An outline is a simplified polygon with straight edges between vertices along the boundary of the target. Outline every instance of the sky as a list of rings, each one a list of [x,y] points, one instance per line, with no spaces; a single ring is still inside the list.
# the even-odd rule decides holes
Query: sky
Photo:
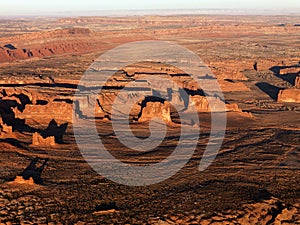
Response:
[[[99,0],[51,0],[47,1],[43,0],[0,0],[0,15],[14,15],[31,13],[32,14],[40,14],[45,12],[52,13],[71,11],[76,12],[108,10],[136,10],[171,9],[245,9],[256,9],[260,10],[265,9],[269,10],[288,9],[300,9],[300,0],[226,0],[105,0],[107,1]]]

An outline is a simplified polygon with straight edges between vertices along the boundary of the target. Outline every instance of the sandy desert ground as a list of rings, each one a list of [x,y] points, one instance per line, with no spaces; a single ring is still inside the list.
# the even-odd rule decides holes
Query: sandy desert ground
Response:
[[[0,197],[0,224],[206,224],[300,224],[300,34],[300,16],[192,16],[177,16],[93,17],[63,18],[24,18],[0,20]],[[73,130],[73,117],[88,120],[87,111],[91,108],[95,109],[97,130],[100,138],[111,154],[123,162],[136,166],[155,164],[168,157],[179,142],[181,122],[176,111],[167,102],[156,99],[144,99],[132,109],[129,119],[132,132],[141,139],[149,136],[149,120],[156,115],[167,123],[167,135],[161,144],[152,151],[140,153],[128,148],[118,141],[111,124],[111,106],[120,90],[134,80],[141,79],[145,76],[168,77],[177,82],[188,94],[190,102],[186,105],[195,104],[201,124],[186,124],[193,129],[201,130],[194,154],[185,167],[169,179],[154,185],[137,187],[122,185],[109,180],[95,172],[82,156],[77,146]],[[224,141],[215,161],[206,170],[199,172],[198,167],[209,138],[211,123],[210,109],[207,99],[199,89],[195,88],[190,78],[177,68],[157,63],[143,62],[118,70],[98,97],[96,105],[90,104],[87,98],[88,92],[79,99],[74,97],[81,77],[94,61],[106,51],[125,43],[148,40],[168,41],[181,45],[197,54],[215,75],[224,93],[227,113],[227,126]],[[176,90],[170,97],[180,99]],[[93,141],[86,138],[86,145]]]

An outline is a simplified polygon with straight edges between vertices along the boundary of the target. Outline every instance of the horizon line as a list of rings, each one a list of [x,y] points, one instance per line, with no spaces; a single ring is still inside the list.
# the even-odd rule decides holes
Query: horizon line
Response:
[[[77,17],[85,16],[89,16],[93,17],[98,16],[110,17],[139,16],[154,16],[191,15],[207,15],[242,16],[249,16],[253,15],[266,16],[264,15],[275,16],[277,15],[282,16],[298,16],[300,13],[300,8],[285,8],[277,9],[263,8],[259,9],[251,8],[213,8],[191,9],[186,9],[125,9],[105,10],[107,9],[99,10],[81,10],[49,11],[38,11],[24,10],[17,13],[15,12],[13,13],[7,12],[1,15],[0,14],[0,18],[4,18],[11,17],[16,18],[25,17],[29,18],[38,17],[62,17],[79,16]]]

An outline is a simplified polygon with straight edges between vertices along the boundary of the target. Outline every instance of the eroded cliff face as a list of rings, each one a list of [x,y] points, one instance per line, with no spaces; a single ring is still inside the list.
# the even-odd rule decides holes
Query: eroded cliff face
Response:
[[[177,118],[180,111],[189,113],[193,109],[200,113],[225,111],[238,113],[246,116],[236,103],[225,103],[217,96],[206,95],[192,78],[178,69],[167,65],[147,63],[142,63],[138,65],[133,65],[115,72],[109,80],[101,82],[92,82],[78,86],[79,80],[56,77],[34,75],[28,78],[21,76],[14,80],[8,76],[0,82],[0,111],[3,118],[1,125],[1,138],[11,138],[24,132],[30,133],[30,146],[34,148],[58,148],[63,143],[63,138],[67,129],[68,125],[72,126],[73,120],[78,118],[88,120],[94,117],[97,122],[108,122],[112,119],[112,114],[119,117],[128,118],[130,123],[138,124],[148,122],[158,117],[171,126],[177,126],[180,122],[189,126],[201,126],[191,121],[182,121]],[[212,78],[202,75],[205,82],[216,82]],[[129,114],[124,115],[123,107],[130,107]],[[164,84],[163,79],[169,79],[171,84]],[[175,109],[173,104],[180,107]],[[235,88],[239,84],[234,84]],[[15,135],[13,131],[17,130]]]
[[[281,66],[278,70],[278,74],[281,75],[288,75],[299,74],[300,72],[300,65],[292,65],[290,66]]]
[[[201,112],[220,111],[224,110],[224,104],[219,97],[210,96],[206,96],[195,81],[189,76],[175,67],[163,65],[158,63],[140,63],[142,64],[130,66],[118,71],[108,80],[102,83],[97,82],[87,83],[88,87],[97,90],[102,87],[101,92],[85,90],[87,91],[80,91],[79,95],[74,96],[75,92],[78,88],[79,81],[74,80],[69,84],[67,79],[35,76],[31,78],[27,79],[20,78],[16,80],[12,79],[2,80],[3,89],[0,93],[1,102],[8,102],[12,105],[6,109],[4,113],[12,121],[16,119],[24,121],[25,119],[25,124],[41,124],[45,125],[49,124],[52,119],[60,123],[72,123],[73,118],[90,118],[94,117],[99,120],[104,120],[111,119],[113,107],[119,108],[120,113],[123,106],[130,105],[131,108],[129,118],[132,122],[136,121],[139,122],[149,120],[153,117],[158,117],[168,122],[171,122],[171,114],[175,112],[171,107],[172,104],[180,105],[179,110],[188,111],[195,107],[196,111]],[[233,104],[225,103],[225,111],[243,113],[237,104]],[[157,94],[168,103],[160,103],[155,100],[150,100],[147,104],[143,105],[148,96]],[[204,82],[217,82],[210,78],[206,78],[207,75],[203,75]],[[160,80],[170,79],[170,84],[166,84]],[[119,93],[125,86],[127,91],[124,93]],[[116,107],[115,103],[116,99],[119,103]],[[18,87],[10,87],[15,84]],[[83,90],[87,87],[81,86]],[[230,91],[235,91],[233,87]]]
[[[13,130],[12,126],[9,126],[4,123],[1,116],[0,117],[0,138],[7,138],[15,136],[13,134]]]
[[[142,108],[140,117],[138,118],[138,122],[144,122],[152,120],[154,118],[159,118],[168,123],[172,122],[171,117],[171,113],[170,104],[167,102],[162,103],[160,102],[147,102],[145,107],[143,108]]]
[[[292,88],[294,89],[291,89],[281,90],[278,95],[278,101],[281,102],[298,103],[300,103],[300,89]]]
[[[73,111],[73,107],[72,104],[69,104],[65,102],[50,102],[45,105],[26,105],[24,110],[21,112],[17,109],[13,110],[16,117],[16,118],[28,120],[33,120],[40,124],[47,124],[53,119],[59,122],[72,122]]]
[[[103,37],[109,38],[110,42],[115,44],[126,43],[134,41],[149,39],[148,35],[137,31],[130,34],[116,31],[111,33],[103,32],[96,32],[90,29],[76,27],[78,28],[67,28],[61,29],[53,28],[53,30],[29,33],[7,37],[0,38],[0,63],[13,62],[23,60],[31,60],[62,55],[79,55],[103,50],[108,48],[109,44]]]
[[[92,39],[92,31],[88,29],[82,28],[72,28],[70,29],[56,30],[52,31],[27,34],[22,35],[13,37],[1,38],[0,41],[2,43],[7,43],[3,46],[0,46],[0,62],[10,62],[20,60],[24,60],[34,58],[42,58],[48,56],[58,55],[72,53],[81,53],[91,51],[95,46],[85,39]]]
[[[192,96],[191,95],[188,109],[192,107],[190,106],[193,105],[195,107],[198,112],[224,112],[224,110],[228,112],[242,112],[242,111],[237,104],[227,104],[221,101],[221,99],[217,97],[213,97],[209,96],[210,97],[202,96]]]

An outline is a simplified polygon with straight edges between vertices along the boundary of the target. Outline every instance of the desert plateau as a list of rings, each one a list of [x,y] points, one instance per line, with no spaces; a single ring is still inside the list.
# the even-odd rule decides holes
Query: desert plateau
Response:
[[[243,225],[300,224],[300,16],[244,15],[146,15],[142,16],[97,16],[0,18],[0,225],[59,224],[160,224]],[[75,130],[84,137],[81,144],[88,147],[94,141],[89,135],[89,127],[80,127],[79,119],[87,124],[95,122],[96,135],[113,157],[125,164],[137,167],[154,165],[170,157],[182,137],[185,147],[189,148],[191,136],[182,136],[181,127],[198,134],[194,151],[185,166],[168,179],[149,185],[126,185],[115,182],[100,174],[89,164],[78,147]],[[124,44],[145,41],[162,41],[180,45],[199,56],[214,77],[207,74],[197,74],[204,82],[217,81],[225,98],[207,95],[186,72],[174,66],[159,62],[141,61],[121,68],[109,67],[104,70],[93,66],[104,53]],[[152,119],[157,118],[166,125],[166,132],[161,143],[150,151],[137,151],[128,147],[120,141],[112,123],[114,101],[121,101],[123,106],[128,105],[132,96],[141,96],[139,101],[134,104],[126,118],[133,135],[139,139],[141,148],[151,133],[158,136],[163,132],[159,129],[149,131]],[[211,99],[225,104],[226,127],[224,138],[214,161],[204,171],[199,171],[199,165],[210,139],[211,126],[213,106],[209,103]],[[84,83],[81,79],[88,71],[103,74],[114,73],[109,79]],[[152,76],[163,87],[163,79],[169,79],[181,88],[167,87],[160,93],[153,86]],[[181,121],[179,114],[184,111],[189,115],[191,108],[196,108],[198,120]],[[172,106],[172,102],[185,106],[179,110]],[[124,88],[129,95],[117,97]],[[159,176],[159,172],[155,171],[153,176]]]

